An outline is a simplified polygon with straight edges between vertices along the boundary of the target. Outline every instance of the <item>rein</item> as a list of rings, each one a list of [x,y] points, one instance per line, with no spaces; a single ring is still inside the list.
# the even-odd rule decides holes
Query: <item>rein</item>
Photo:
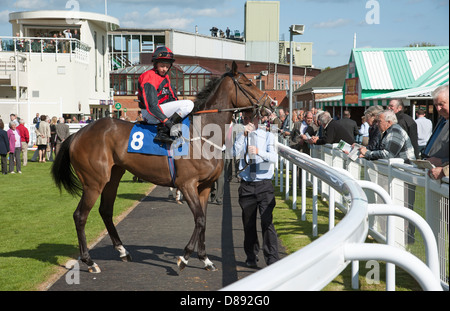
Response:
[[[233,113],[237,113],[242,111],[244,110],[253,109],[253,107],[252,107],[248,106],[250,107],[236,108],[232,108],[218,109],[206,110],[198,111],[192,114],[198,115],[197,114],[217,113],[219,113],[233,111]]]

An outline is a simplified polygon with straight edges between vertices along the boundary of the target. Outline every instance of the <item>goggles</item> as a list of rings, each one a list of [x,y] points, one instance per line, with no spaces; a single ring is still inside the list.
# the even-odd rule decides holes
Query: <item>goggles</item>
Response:
[[[160,52],[157,56],[156,58],[158,59],[159,58],[168,58],[173,59],[174,56],[173,53],[165,51],[164,52]]]

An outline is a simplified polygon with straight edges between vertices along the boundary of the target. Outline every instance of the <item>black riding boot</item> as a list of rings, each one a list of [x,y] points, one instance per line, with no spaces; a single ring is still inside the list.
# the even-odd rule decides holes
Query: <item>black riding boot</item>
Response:
[[[175,141],[171,137],[170,132],[172,128],[175,124],[179,123],[183,120],[182,119],[177,113],[175,113],[164,123],[166,124],[158,124],[157,130],[158,130],[156,137],[154,139],[155,142],[166,143],[171,144]],[[177,136],[179,135],[174,135]]]
[[[157,134],[154,139],[155,142],[163,143],[167,143],[169,144],[173,143],[174,140],[169,136],[170,132],[170,129],[163,124],[158,124],[157,127]]]

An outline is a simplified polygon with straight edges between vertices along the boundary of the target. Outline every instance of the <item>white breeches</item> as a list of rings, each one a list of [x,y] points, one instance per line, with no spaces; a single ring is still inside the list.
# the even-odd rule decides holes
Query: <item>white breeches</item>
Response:
[[[175,113],[177,113],[183,118],[187,116],[192,110],[195,104],[190,100],[179,100],[165,103],[160,106],[164,114],[169,118]],[[158,124],[161,122],[149,113],[146,109],[142,109],[142,116],[145,121],[150,124]]]

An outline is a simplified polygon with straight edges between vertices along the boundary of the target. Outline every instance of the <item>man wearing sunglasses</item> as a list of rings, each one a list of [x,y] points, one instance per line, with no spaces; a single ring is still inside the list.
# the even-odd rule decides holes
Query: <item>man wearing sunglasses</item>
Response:
[[[156,49],[153,54],[152,59],[154,67],[141,75],[139,78],[139,89],[138,93],[139,101],[139,106],[142,110],[142,116],[145,122],[158,125],[158,132],[154,140],[159,143],[167,143],[171,144],[174,140],[171,136],[176,136],[182,131],[173,125],[178,124],[192,111],[194,105],[191,100],[178,100],[176,93],[172,88],[169,76],[169,71],[175,61],[172,51],[168,48],[163,46]]]

